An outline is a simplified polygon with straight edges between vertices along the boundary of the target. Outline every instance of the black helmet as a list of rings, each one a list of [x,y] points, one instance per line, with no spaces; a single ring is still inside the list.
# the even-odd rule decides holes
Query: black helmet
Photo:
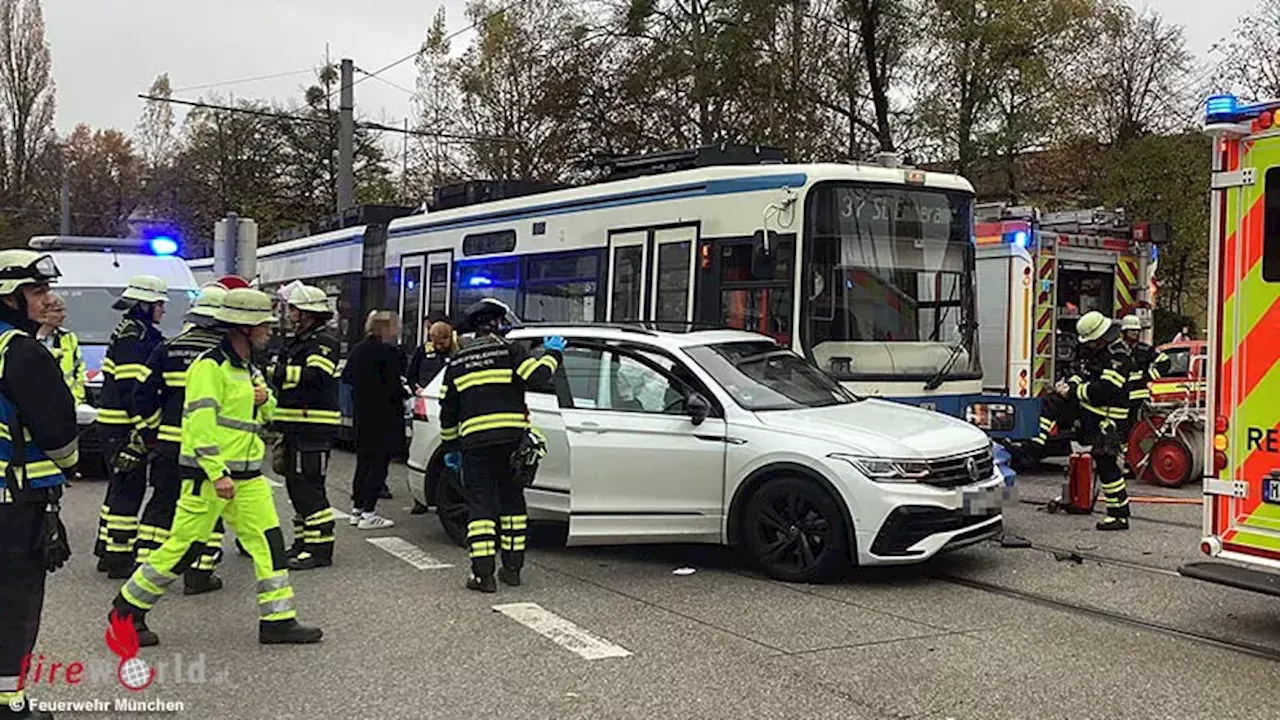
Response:
[[[464,319],[468,327],[473,331],[489,325],[499,325],[504,324],[508,317],[513,315],[510,308],[506,303],[494,298],[486,297],[469,306],[464,312]]]

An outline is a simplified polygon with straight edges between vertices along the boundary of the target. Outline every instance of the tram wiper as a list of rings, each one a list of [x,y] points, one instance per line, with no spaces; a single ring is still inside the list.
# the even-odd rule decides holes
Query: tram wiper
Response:
[[[957,343],[953,347],[950,355],[947,360],[935,374],[924,384],[924,390],[929,391],[937,389],[952,369],[956,361],[964,350],[963,344]]]

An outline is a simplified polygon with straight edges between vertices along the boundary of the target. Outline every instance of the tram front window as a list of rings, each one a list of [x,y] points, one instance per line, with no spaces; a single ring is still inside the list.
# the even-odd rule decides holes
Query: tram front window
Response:
[[[841,380],[969,379],[981,377],[975,346],[971,196],[960,192],[880,186],[834,184],[820,186],[812,192],[806,208],[806,250],[804,346],[814,363]]]

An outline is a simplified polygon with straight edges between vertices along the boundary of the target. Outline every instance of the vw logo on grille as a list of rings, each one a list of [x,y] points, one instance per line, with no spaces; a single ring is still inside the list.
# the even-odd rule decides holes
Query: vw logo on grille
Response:
[[[978,463],[976,458],[971,456],[966,460],[965,467],[969,477],[973,481],[978,481],[980,478]]]

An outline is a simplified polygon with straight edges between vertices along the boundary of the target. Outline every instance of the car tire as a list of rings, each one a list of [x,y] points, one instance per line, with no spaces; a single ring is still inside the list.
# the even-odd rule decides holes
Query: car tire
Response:
[[[435,496],[437,516],[444,531],[455,544],[465,548],[469,516],[459,475],[443,465],[442,460],[436,470],[438,478]]]
[[[812,583],[831,579],[849,567],[848,530],[844,516],[831,494],[814,481],[796,477],[777,477],[766,481],[752,495],[747,504],[742,527],[745,547],[760,570],[770,577],[787,582]]]

